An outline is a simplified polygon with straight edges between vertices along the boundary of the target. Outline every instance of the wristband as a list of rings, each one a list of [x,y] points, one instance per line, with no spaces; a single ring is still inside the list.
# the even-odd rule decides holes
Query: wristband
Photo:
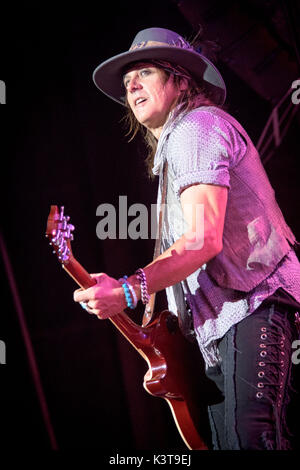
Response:
[[[135,292],[133,288],[129,283],[127,280],[128,276],[124,276],[124,277],[119,279],[123,288],[127,305],[129,308],[133,309],[136,307],[137,303],[137,297]]]
[[[144,270],[141,268],[139,268],[135,273],[140,283],[141,289],[141,299],[143,303],[143,304],[147,304],[149,302],[150,296],[148,293],[148,289],[146,276]]]

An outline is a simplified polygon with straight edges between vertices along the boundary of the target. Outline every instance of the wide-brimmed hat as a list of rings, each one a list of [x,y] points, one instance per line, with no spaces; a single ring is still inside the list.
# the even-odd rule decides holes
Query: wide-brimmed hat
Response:
[[[226,95],[226,87],[221,75],[215,66],[204,56],[200,53],[194,50],[190,44],[177,33],[167,29],[159,28],[154,27],[142,30],[135,37],[129,51],[124,52],[113,57],[101,63],[95,70],[93,74],[93,80],[97,87],[106,95],[121,104],[125,105],[125,89],[123,85],[123,76],[125,71],[131,63],[140,61],[163,60],[185,68],[197,82],[201,83],[211,94],[216,104],[223,105]]]

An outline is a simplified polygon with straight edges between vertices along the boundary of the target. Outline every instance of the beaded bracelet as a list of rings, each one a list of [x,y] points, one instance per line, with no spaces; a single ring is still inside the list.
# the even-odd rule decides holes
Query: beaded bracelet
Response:
[[[124,277],[119,279],[119,282],[123,283],[121,284],[123,288],[127,305],[129,308],[133,309],[136,307],[137,303],[137,297],[135,292],[133,288],[129,283],[127,280],[128,276],[124,276]]]
[[[136,274],[141,286],[141,299],[143,303],[143,304],[147,304],[149,302],[150,296],[148,293],[148,290],[146,276],[144,270],[141,268],[140,268],[134,273]]]

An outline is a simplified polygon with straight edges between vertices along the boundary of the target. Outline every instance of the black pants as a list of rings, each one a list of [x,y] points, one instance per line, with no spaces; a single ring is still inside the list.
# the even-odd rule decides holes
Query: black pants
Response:
[[[289,449],[289,438],[286,423],[286,412],[290,389],[292,365],[293,342],[297,337],[297,331],[294,322],[294,311],[289,307],[278,302],[265,302],[252,314],[238,324],[232,327],[220,341],[218,346],[223,361],[220,366],[208,368],[206,372],[207,376],[215,382],[224,396],[224,401],[209,407],[209,416],[212,433],[213,445],[214,450],[282,450]]]

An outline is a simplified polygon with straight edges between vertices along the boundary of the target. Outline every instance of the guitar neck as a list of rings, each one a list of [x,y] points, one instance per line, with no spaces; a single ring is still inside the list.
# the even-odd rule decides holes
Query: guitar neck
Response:
[[[133,346],[140,352],[140,344],[146,345],[147,337],[149,337],[149,330],[137,324],[131,320],[125,312],[120,313],[115,315],[109,319],[114,325]],[[68,263],[63,265],[63,267],[68,274],[73,278],[78,285],[84,289],[94,286],[97,282],[83,267],[73,256],[71,256]]]

